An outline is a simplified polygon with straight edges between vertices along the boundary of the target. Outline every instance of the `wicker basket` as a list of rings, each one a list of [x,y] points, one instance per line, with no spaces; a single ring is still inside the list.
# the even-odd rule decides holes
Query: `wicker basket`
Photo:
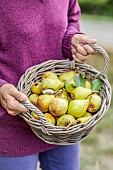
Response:
[[[53,71],[58,75],[62,74],[63,73],[68,70],[73,70],[77,67],[79,68],[81,72],[86,73],[95,78],[97,78],[103,81],[103,86],[101,91],[102,97],[102,103],[101,107],[97,113],[87,122],[82,124],[78,124],[70,127],[67,129],[64,127],[55,126],[46,121],[46,120],[42,112],[32,104],[28,101],[22,102],[22,104],[28,108],[29,108],[29,112],[21,114],[20,115],[30,126],[33,132],[40,138],[44,141],[51,144],[65,145],[74,144],[82,140],[87,136],[88,136],[93,129],[99,121],[100,121],[107,111],[110,105],[111,101],[111,94],[112,94],[110,85],[106,75],[108,67],[108,63],[109,59],[107,52],[104,49],[97,45],[89,45],[103,55],[104,59],[104,63],[103,70],[100,72],[91,66],[87,64],[80,64],[73,62],[75,61],[63,60],[50,60],[46,62],[34,66],[28,69],[25,73],[20,79],[17,87],[19,91],[23,92],[24,93],[28,96],[29,96],[31,92],[30,89],[32,83],[36,81],[40,81],[43,74],[47,71]],[[40,118],[38,121],[31,116],[30,111],[34,111]]]

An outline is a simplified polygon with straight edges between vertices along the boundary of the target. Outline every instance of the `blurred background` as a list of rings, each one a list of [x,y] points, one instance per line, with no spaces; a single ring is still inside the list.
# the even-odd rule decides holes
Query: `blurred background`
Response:
[[[105,49],[109,55],[109,65],[108,72],[107,76],[113,90],[113,0],[94,0],[96,1],[88,0],[78,0],[81,8],[81,18],[80,23],[82,32],[86,33],[89,37],[96,39],[97,39],[97,44]],[[80,170],[113,170],[113,98],[111,104],[110,108],[103,118],[97,125],[90,135],[84,140],[81,143],[81,166]],[[97,69],[97,70],[101,71],[103,64],[103,57],[99,54],[93,56],[89,56],[87,63],[91,65]]]

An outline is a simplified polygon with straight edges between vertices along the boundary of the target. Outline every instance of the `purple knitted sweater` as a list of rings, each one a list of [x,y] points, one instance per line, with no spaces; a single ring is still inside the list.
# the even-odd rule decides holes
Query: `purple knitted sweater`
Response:
[[[67,57],[71,60],[71,55],[70,44],[72,36],[76,33],[80,33],[78,20],[80,16],[80,10],[78,4],[76,0],[52,0],[54,1],[46,0],[27,0],[1,0],[0,3],[0,86],[6,83],[9,83],[17,86],[18,81],[22,74],[30,67],[39,63],[52,59],[56,59],[60,60]],[[40,139],[34,135],[29,126],[23,119],[18,116],[12,116],[8,114],[4,108],[0,104],[0,156],[21,156],[33,154],[54,148],[56,145],[47,144]]]

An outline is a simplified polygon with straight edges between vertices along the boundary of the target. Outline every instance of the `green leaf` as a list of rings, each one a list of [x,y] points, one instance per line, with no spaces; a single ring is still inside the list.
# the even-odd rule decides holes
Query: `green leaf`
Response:
[[[103,85],[103,83],[100,79],[96,79],[92,81],[92,84],[91,89],[94,91],[99,91]]]
[[[76,85],[76,87],[80,87],[78,86],[84,87],[85,80],[84,79],[82,75],[78,75],[80,76],[75,77],[74,81]]]

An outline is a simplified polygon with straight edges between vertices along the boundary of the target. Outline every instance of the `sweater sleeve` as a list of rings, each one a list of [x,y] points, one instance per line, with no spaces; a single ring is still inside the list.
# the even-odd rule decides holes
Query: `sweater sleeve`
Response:
[[[7,82],[5,80],[1,79],[0,80],[0,87],[5,84],[7,84]]]
[[[62,46],[63,53],[64,57],[69,58],[71,60],[72,60],[71,45],[71,40],[73,35],[76,34],[82,34],[81,30],[80,32],[80,28],[79,21],[81,12],[80,9],[79,5],[77,0],[71,0],[69,1],[68,16],[68,26],[63,39]]]

